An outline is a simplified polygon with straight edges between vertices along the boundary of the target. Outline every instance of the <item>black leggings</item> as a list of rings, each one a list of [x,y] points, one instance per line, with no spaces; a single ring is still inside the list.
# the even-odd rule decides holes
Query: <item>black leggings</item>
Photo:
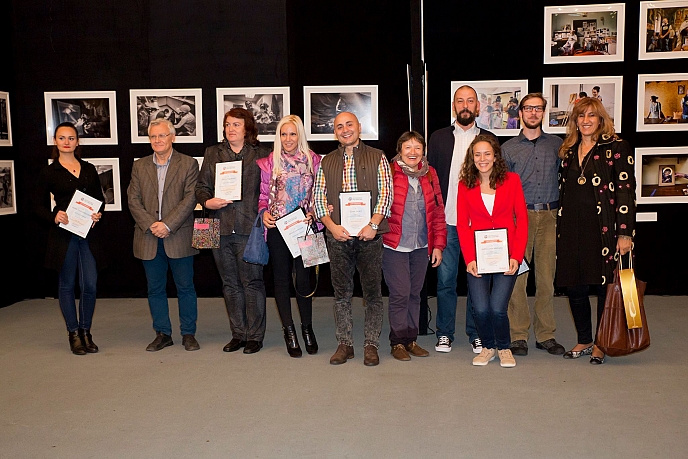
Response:
[[[287,246],[277,228],[269,228],[267,235],[267,241],[270,254],[270,263],[272,267],[275,299],[283,327],[293,325],[290,287],[292,283],[292,268],[296,274],[296,285],[300,293],[305,294],[311,293],[310,274],[311,268],[304,268],[301,256],[293,258]],[[297,293],[296,298],[302,325],[310,325],[312,321],[312,299],[302,297]]]
[[[587,344],[593,342],[591,312],[591,306],[589,296],[591,294],[597,296],[597,322],[596,331],[599,326],[605,302],[606,294],[606,285],[583,285],[581,286],[567,287],[567,293],[572,314],[577,332],[578,340],[578,344]]]

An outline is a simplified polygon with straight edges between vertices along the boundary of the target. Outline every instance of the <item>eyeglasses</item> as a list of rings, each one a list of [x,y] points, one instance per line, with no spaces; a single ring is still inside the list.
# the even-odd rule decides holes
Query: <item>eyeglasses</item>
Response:
[[[534,111],[539,113],[544,111],[544,106],[539,106],[541,105],[535,106],[529,105],[527,106],[523,106],[522,109],[525,112],[530,112]]]
[[[155,141],[159,139],[161,140],[165,140],[168,137],[172,135],[173,134],[160,134],[158,135],[150,135],[149,138],[150,140]]]

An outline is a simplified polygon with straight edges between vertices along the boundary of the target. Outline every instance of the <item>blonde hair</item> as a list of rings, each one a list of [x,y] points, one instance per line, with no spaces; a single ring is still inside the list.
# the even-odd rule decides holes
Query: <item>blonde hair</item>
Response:
[[[597,98],[589,97],[585,97],[575,104],[569,117],[569,121],[566,128],[566,136],[559,150],[559,156],[562,160],[570,148],[580,140],[580,136],[578,128],[577,121],[580,115],[585,113],[589,109],[598,116],[600,124],[593,136],[593,140],[597,140],[601,136],[613,137],[615,133],[613,120],[606,111],[603,105]]]
[[[280,159],[282,150],[281,135],[281,129],[284,125],[289,123],[293,124],[296,128],[298,138],[297,149],[299,151],[306,154],[308,163],[308,169],[312,174],[313,170],[312,157],[310,153],[310,148],[307,141],[304,127],[301,118],[296,115],[285,115],[279,122],[276,128],[275,138],[273,152],[273,168],[272,175],[273,179],[281,173],[281,161]]]

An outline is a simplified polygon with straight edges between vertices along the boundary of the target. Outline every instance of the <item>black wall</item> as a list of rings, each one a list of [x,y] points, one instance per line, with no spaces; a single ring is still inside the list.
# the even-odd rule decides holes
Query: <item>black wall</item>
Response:
[[[32,220],[28,207],[33,181],[51,153],[45,141],[44,91],[116,90],[119,145],[82,147],[83,157],[119,157],[120,163],[123,211],[107,213],[103,220],[110,247],[110,264],[99,277],[99,297],[143,297],[146,293],[145,276],[140,262],[132,256],[133,221],[125,203],[133,159],[151,153],[148,144],[130,144],[129,90],[153,88],[203,88],[204,144],[177,144],[180,152],[199,157],[216,138],[215,87],[290,86],[292,112],[303,116],[303,85],[379,84],[379,140],[368,142],[393,156],[397,137],[408,128],[407,64],[414,64],[413,90],[420,90],[417,53],[420,36],[412,34],[412,17],[416,18],[418,1],[365,2],[357,0],[345,3],[273,0],[244,0],[195,2],[146,0],[130,0],[91,2],[23,0],[5,7],[0,22],[0,36],[12,51],[0,77],[0,90],[10,91],[14,147],[0,149],[0,159],[15,159],[17,181],[18,215],[0,216],[0,236],[5,243],[1,306],[26,298],[56,296],[56,275],[41,268],[45,244],[44,231]],[[429,73],[428,132],[447,125],[451,80],[528,79],[530,91],[541,90],[543,76],[624,75],[622,135],[636,147],[685,145],[686,133],[635,133],[636,74],[685,71],[685,63],[673,60],[670,66],[660,66],[657,61],[637,61],[638,5],[626,5],[626,62],[542,65],[543,6],[570,2],[521,1],[495,8],[491,2],[425,2],[425,59]],[[637,248],[639,276],[648,282],[648,294],[688,294],[688,269],[676,253],[686,222],[682,205],[642,206],[639,211],[658,211],[659,222],[638,224]],[[199,296],[221,296],[219,278],[209,251],[196,257],[196,284]],[[318,295],[331,294],[328,268],[323,269]],[[323,155],[336,147],[335,142],[315,141],[310,146]],[[270,292],[271,275],[266,269],[266,281]]]

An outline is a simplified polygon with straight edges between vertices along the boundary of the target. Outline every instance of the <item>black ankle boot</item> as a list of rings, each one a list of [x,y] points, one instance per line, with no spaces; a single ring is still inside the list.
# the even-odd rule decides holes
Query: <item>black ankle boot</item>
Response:
[[[87,353],[97,353],[99,349],[97,345],[93,342],[91,332],[90,334],[90,329],[79,329],[78,334],[80,338]]]
[[[310,354],[316,354],[318,351],[318,345],[311,324],[305,325],[301,325],[302,330],[302,334],[304,341],[307,353]]]
[[[87,352],[85,348],[79,335],[75,332],[69,332],[69,340],[70,348],[73,354],[78,355],[85,355]]]
[[[283,328],[285,341],[288,353],[292,357],[302,357],[302,351],[299,344],[294,325],[293,324]]]

